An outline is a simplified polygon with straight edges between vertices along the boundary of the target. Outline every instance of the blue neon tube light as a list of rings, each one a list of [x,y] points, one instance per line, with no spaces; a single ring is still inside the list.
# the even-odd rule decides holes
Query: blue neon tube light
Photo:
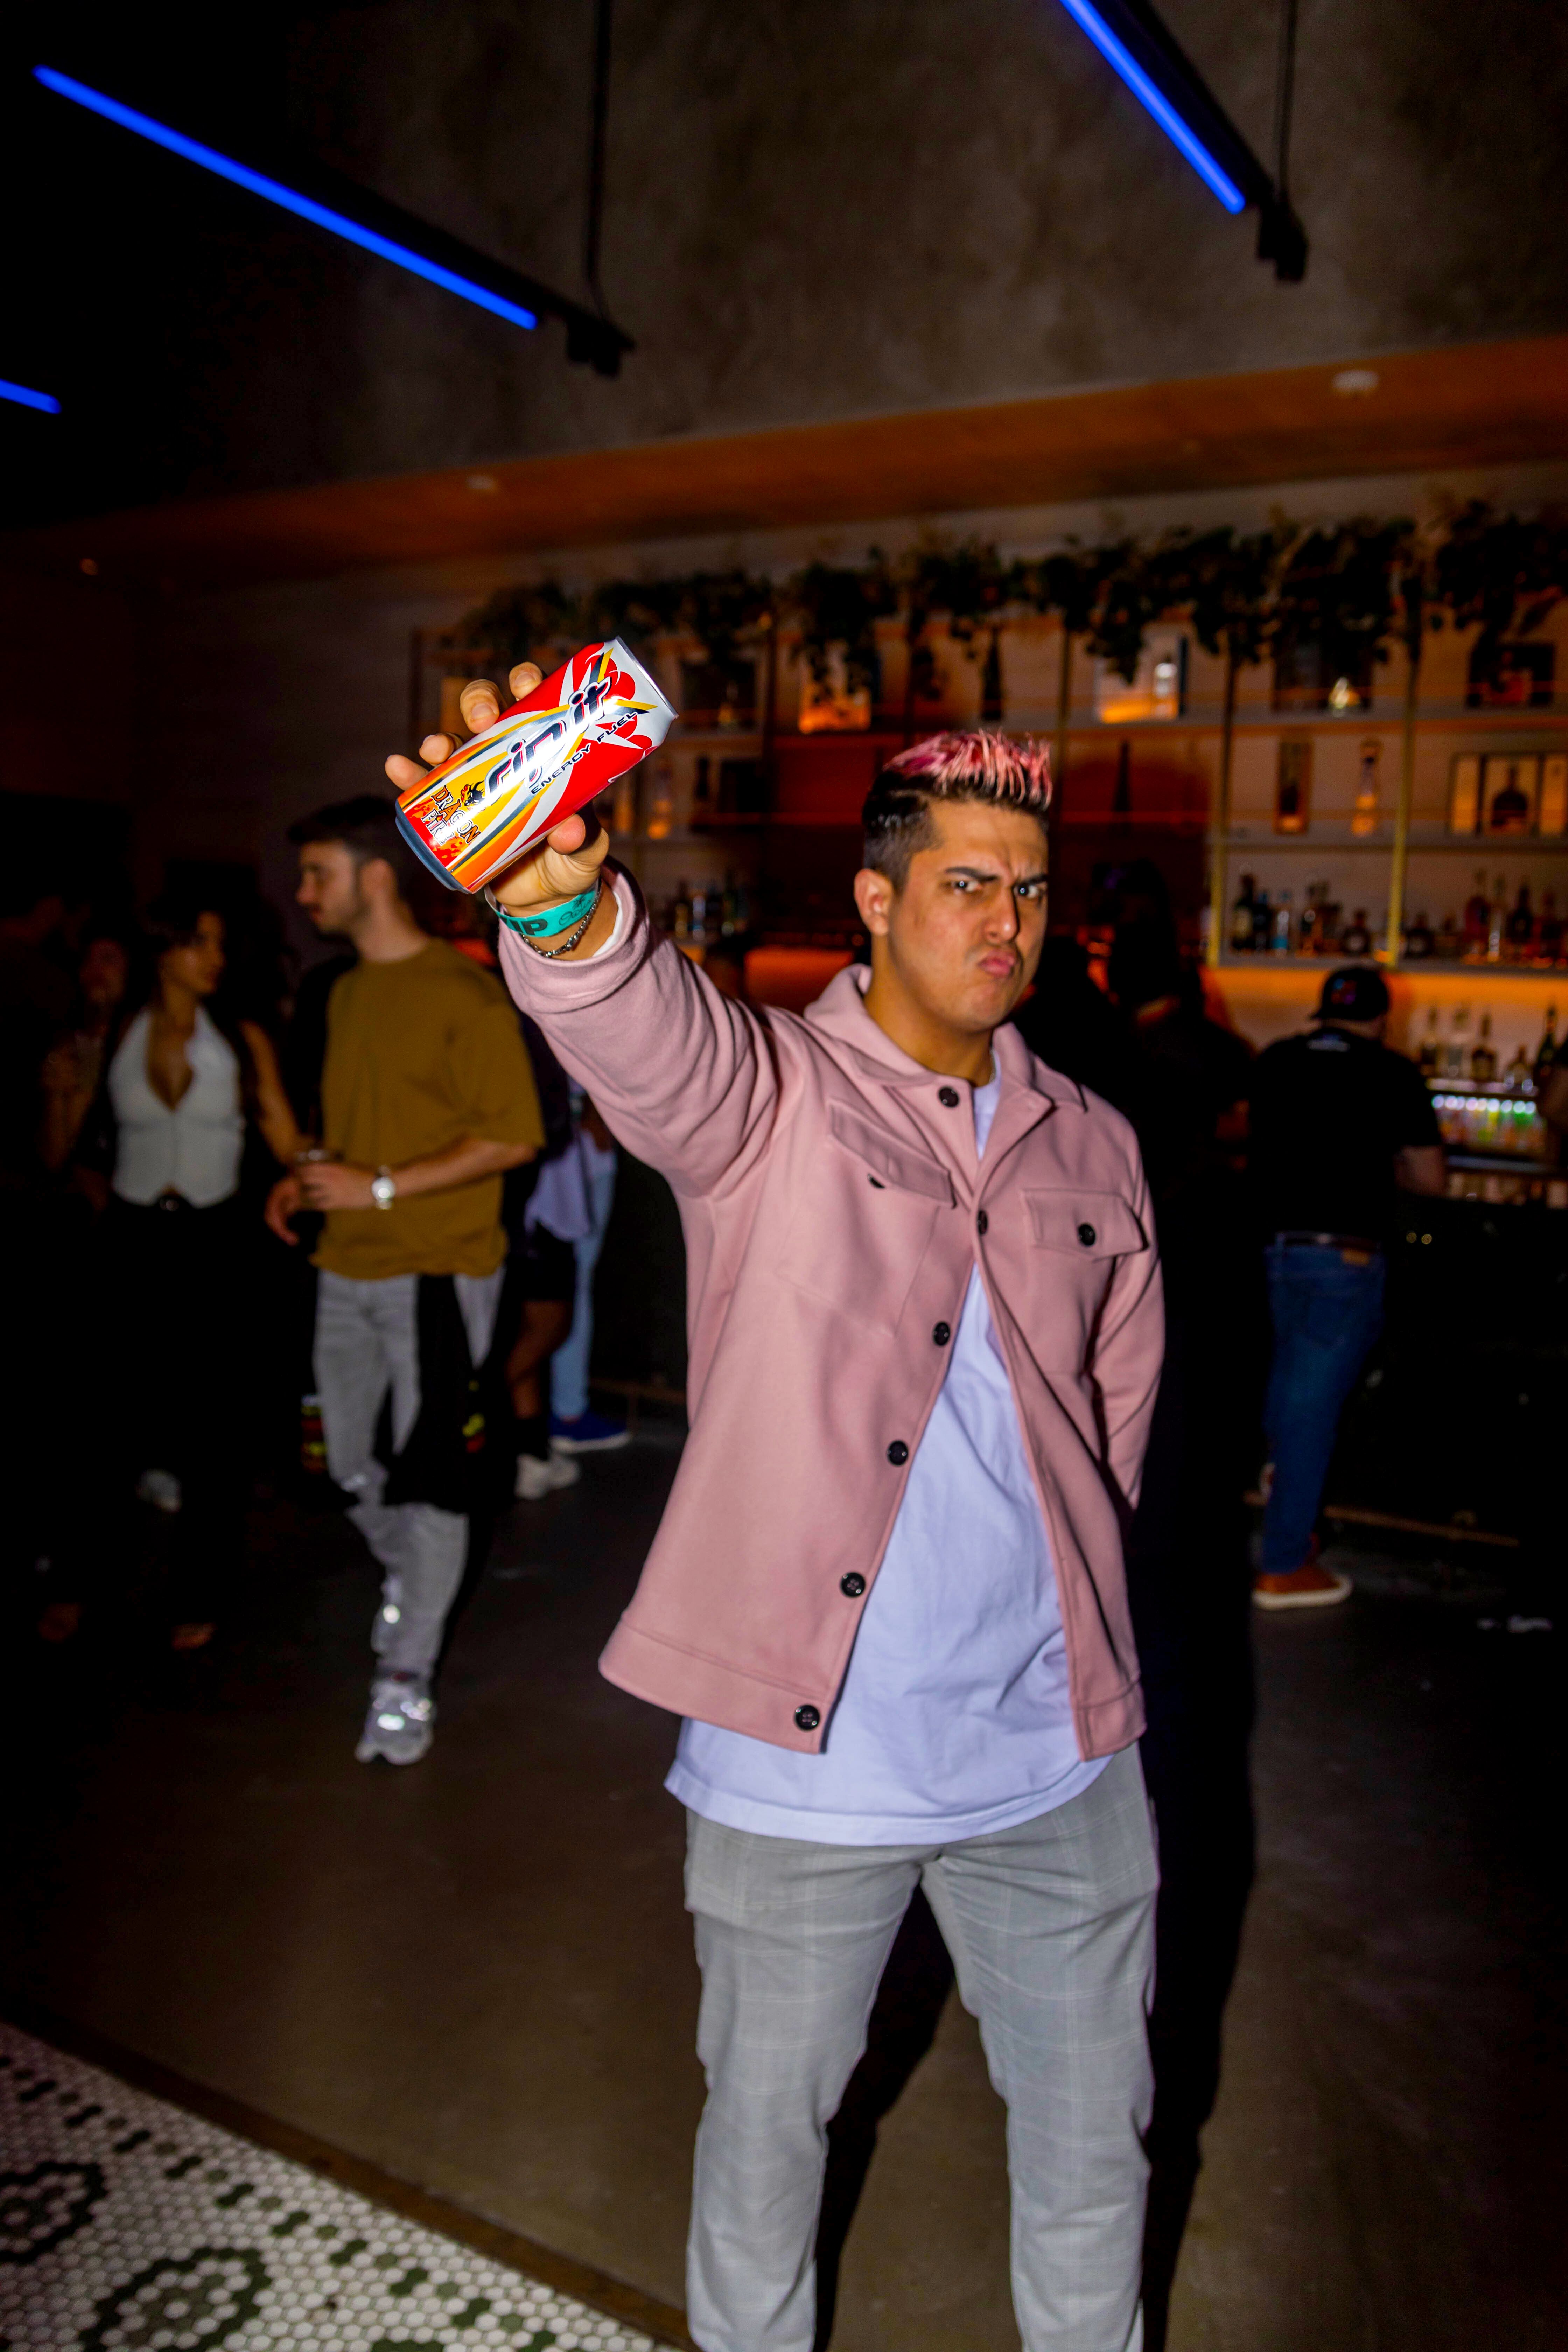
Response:
[[[537,314],[340,213],[48,67],[36,67],[35,79],[50,90],[317,226],[521,328],[531,330],[539,325]],[[43,395],[26,395],[41,404]]]
[[[0,378],[0,399],[48,414],[60,414],[60,403],[52,395]]]
[[[1062,0],[1062,5],[1228,212],[1239,215],[1246,207],[1247,198],[1089,0]]]

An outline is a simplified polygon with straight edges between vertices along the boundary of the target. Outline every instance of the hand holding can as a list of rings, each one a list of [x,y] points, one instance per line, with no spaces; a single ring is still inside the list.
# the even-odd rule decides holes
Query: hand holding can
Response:
[[[427,866],[450,887],[475,893],[543,842],[547,835],[662,742],[676,714],[650,676],[619,640],[588,646],[467,743],[399,795],[396,818],[403,834]]]

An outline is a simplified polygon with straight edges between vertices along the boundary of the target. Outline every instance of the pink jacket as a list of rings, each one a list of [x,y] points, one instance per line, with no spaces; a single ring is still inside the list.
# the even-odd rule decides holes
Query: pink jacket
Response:
[[[1163,1299],[1146,1187],[1133,1133],[1119,1113],[1037,1061],[1010,1025],[995,1034],[1003,1087],[984,1160],[977,1163],[969,1095],[907,1057],[864,1012],[858,971],[844,971],[804,1016],[744,1008],[721,996],[674,946],[653,933],[634,884],[617,873],[622,932],[600,956],[574,963],[546,962],[502,929],[501,958],[507,982],[628,1150],[667,1174],[679,1204],[688,1252],[690,1437],[639,1586],[601,1660],[608,1679],[654,1704],[794,1749],[818,1749],[921,1434],[940,1389],[973,1266],[979,1261],[1020,1415],[1056,1561],[1078,1743],[1085,1759],[1112,1753],[1138,1737],[1144,1718],[1121,1560],[1121,1519],[1134,1500],[1163,1350]],[[984,1563],[954,1559],[953,1575],[984,1574]]]

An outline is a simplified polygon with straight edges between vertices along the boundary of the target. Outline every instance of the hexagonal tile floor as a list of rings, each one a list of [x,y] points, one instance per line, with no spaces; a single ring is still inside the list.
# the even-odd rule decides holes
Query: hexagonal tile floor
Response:
[[[448,2346],[477,2351],[658,2352],[653,2340],[305,2168],[0,2022],[0,2352],[431,2352]]]

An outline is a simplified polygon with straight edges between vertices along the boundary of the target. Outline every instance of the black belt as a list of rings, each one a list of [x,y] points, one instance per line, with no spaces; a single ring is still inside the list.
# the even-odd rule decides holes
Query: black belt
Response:
[[[1363,1252],[1372,1255],[1382,1255],[1383,1244],[1367,1237],[1340,1234],[1290,1230],[1278,1233],[1272,1238],[1275,1244],[1285,1247],[1320,1247]]]

